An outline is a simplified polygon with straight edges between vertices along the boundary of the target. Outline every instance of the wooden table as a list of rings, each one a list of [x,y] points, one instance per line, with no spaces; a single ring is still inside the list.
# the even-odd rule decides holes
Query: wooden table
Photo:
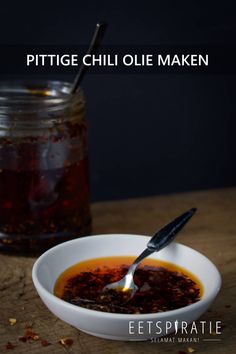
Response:
[[[110,354],[177,353],[182,350],[188,353],[188,347],[195,349],[197,353],[231,354],[236,352],[236,339],[235,326],[236,322],[235,305],[235,295],[236,277],[235,273],[236,217],[236,188],[224,189],[171,195],[119,201],[96,203],[92,205],[93,219],[93,233],[134,233],[151,235],[156,229],[180,213],[196,205],[200,210],[178,237],[179,241],[203,253],[215,263],[221,272],[223,279],[222,289],[210,311],[203,315],[202,320],[221,320],[225,327],[218,342],[204,342],[202,335],[199,342],[195,344],[135,342],[119,342],[101,339],[87,335],[69,326],[53,316],[42,303],[32,284],[31,277],[31,268],[36,258],[4,255],[0,254],[0,289],[1,293],[0,310],[0,353],[7,353],[12,352],[21,354],[30,353],[83,353]],[[40,337],[48,340],[52,345],[43,347],[40,340],[24,343],[17,339],[24,334],[26,325],[31,326]],[[65,348],[58,343],[60,338],[73,338],[73,345],[69,348]],[[12,351],[5,348],[7,341],[17,345]],[[10,325],[9,318],[15,318],[17,321],[15,325]]]

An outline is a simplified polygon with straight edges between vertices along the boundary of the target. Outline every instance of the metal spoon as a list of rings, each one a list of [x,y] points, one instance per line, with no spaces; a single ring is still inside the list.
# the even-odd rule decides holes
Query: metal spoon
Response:
[[[88,50],[87,52],[87,56],[89,53],[90,55],[94,54],[100,45],[102,41],[102,39],[105,33],[107,26],[107,24],[103,22],[99,23],[97,23],[96,26],[94,34]],[[72,85],[71,92],[73,94],[76,92],[84,76],[88,69],[88,67],[83,64],[81,64],[78,74],[76,76]]]
[[[125,292],[124,300],[126,301],[130,299],[134,295],[138,288],[133,279],[134,273],[137,267],[142,260],[150,255],[155,252],[159,251],[165,247],[172,242],[176,235],[185,225],[197,210],[196,208],[193,208],[179,216],[168,224],[155,233],[154,235],[147,244],[147,248],[138,256],[129,268],[127,273],[120,281],[116,282],[106,285],[103,289],[103,293],[113,290],[119,292]]]

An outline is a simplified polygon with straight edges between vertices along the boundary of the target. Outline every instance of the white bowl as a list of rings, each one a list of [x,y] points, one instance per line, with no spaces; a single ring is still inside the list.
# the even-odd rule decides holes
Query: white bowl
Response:
[[[39,257],[33,267],[32,275],[34,284],[42,300],[51,312],[62,320],[86,333],[99,337],[116,340],[144,340],[165,335],[175,331],[175,321],[178,320],[178,327],[184,321],[189,324],[201,316],[211,304],[220,289],[221,283],[221,277],[217,269],[211,261],[197,251],[178,243],[173,242],[169,246],[157,253],[153,254],[149,257],[167,261],[183,267],[191,272],[200,279],[204,288],[204,292],[200,301],[188,306],[174,310],[160,313],[142,314],[116,314],[97,311],[76,306],[58,298],[53,293],[54,284],[60,274],[67,268],[78,262],[93,258],[117,255],[137,255],[143,251],[150,238],[146,236],[136,235],[114,234],[107,234],[94,236],[85,237],[66,242],[52,248]]]

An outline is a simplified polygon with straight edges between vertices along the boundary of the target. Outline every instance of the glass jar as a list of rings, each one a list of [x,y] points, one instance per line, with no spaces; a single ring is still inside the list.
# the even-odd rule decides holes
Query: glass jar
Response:
[[[36,82],[29,84],[22,82],[12,83],[8,82],[0,84],[0,249],[26,252],[43,250],[63,241],[89,234],[91,225],[89,202],[88,160],[87,145],[87,124],[85,118],[85,103],[83,94],[80,89],[74,96],[70,94],[70,84],[62,82],[50,81],[48,82]]]

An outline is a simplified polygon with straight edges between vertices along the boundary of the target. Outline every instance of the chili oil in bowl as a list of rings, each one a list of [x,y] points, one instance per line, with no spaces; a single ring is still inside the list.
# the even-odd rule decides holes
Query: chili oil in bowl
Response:
[[[115,292],[104,296],[102,290],[105,285],[118,280],[123,276],[134,259],[145,247],[150,238],[146,236],[136,235],[107,234],[81,238],[63,243],[47,251],[35,262],[32,274],[34,284],[42,300],[52,313],[69,324],[89,334],[104,338],[116,340],[144,340],[165,335],[175,331],[177,320],[180,327],[182,321],[190,323],[200,317],[208,308],[216,296],[221,286],[221,278],[217,269],[210,260],[198,252],[186,246],[174,242],[164,249],[153,254],[142,262],[135,272],[135,281],[139,288],[133,298],[127,302]]]

